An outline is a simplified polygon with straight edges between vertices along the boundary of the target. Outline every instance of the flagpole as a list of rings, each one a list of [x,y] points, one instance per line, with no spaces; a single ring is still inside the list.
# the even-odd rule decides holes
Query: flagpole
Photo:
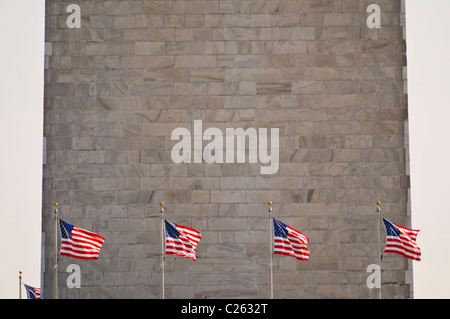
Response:
[[[54,203],[55,209],[55,247],[54,266],[54,299],[58,299],[58,248],[58,203]]]
[[[19,299],[22,299],[22,271],[19,271]]]
[[[270,201],[268,202],[269,220],[269,237],[270,261],[269,265],[270,271],[270,299],[273,299],[273,250],[272,231],[272,202]]]
[[[162,273],[161,282],[161,298],[165,300],[164,273],[164,266],[165,261],[164,248],[165,237],[164,230],[164,201],[160,203],[161,223],[161,275]]]
[[[377,241],[378,245],[377,250],[378,264],[379,268],[380,280],[380,285],[378,298],[381,299],[381,246],[380,233],[381,213],[381,207],[380,209],[381,202],[379,201],[378,200],[376,204],[377,206]]]

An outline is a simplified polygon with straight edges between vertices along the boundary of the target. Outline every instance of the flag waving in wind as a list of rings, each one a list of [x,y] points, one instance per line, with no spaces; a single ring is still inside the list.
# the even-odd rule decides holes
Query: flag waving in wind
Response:
[[[274,231],[274,254],[279,254],[291,256],[299,260],[307,261],[310,254],[309,250],[306,245],[310,241],[305,235],[291,227],[274,218],[273,217]]]
[[[40,299],[41,294],[40,289],[41,288],[35,288],[28,285],[24,284],[25,290],[26,288],[27,298],[30,299]]]
[[[196,259],[195,252],[197,245],[201,238],[201,233],[194,229],[185,226],[179,225],[165,220],[165,233],[166,237],[165,242],[165,254],[178,255],[188,258],[191,258],[194,262]]]
[[[421,251],[419,247],[416,243],[416,238],[419,230],[411,229],[397,225],[384,218],[383,219],[386,231],[386,246],[384,252],[389,253],[396,253],[402,255],[407,258],[419,261],[421,260]]]
[[[59,220],[60,224],[61,236],[61,246],[60,255],[62,255],[80,259],[98,259],[100,251],[104,241],[103,237],[99,235],[70,224],[63,221]]]

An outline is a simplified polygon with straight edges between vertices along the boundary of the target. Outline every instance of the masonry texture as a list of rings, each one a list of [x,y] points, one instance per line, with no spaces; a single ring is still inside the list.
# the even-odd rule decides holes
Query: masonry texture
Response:
[[[381,200],[383,216],[396,223],[409,226],[409,192],[406,73],[406,46],[404,36],[404,4],[399,0],[262,0],[62,1],[46,0],[46,48],[44,137],[46,148],[43,185],[42,230],[44,234],[43,298],[53,298],[54,226],[54,202],[59,203],[59,218],[106,237],[99,260],[87,261],[61,256],[59,260],[59,298],[160,298],[161,242],[159,203],[165,201],[165,217],[170,221],[202,231],[196,262],[182,257],[167,256],[165,266],[165,298],[268,298],[270,294],[269,262],[268,201],[273,201],[273,216],[309,236],[310,261],[299,261],[287,256],[274,255],[274,298],[376,298],[378,291],[367,287],[367,266],[377,263],[376,202]],[[203,120],[203,128],[216,127],[225,132],[225,128],[280,128],[279,170],[273,175],[260,175],[261,163],[173,163],[170,151],[177,141],[171,141],[171,132],[180,126],[193,130],[193,120]],[[384,254],[382,265],[382,298],[408,298],[412,296],[412,263],[399,255]],[[80,265],[81,288],[67,288],[68,264]],[[381,28],[368,28],[369,4],[378,4],[381,10]],[[69,4],[79,4],[81,15],[80,28],[68,28]],[[381,238],[384,249],[385,235],[382,226]]]

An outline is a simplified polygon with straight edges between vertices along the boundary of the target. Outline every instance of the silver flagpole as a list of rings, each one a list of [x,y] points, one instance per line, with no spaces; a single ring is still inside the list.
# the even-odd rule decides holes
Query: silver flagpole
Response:
[[[58,299],[58,234],[58,203],[54,203],[55,209],[55,247],[54,266],[54,299]]]
[[[164,270],[165,258],[164,251],[165,237],[164,228],[165,230],[164,223],[164,201],[160,203],[161,223],[161,271],[162,275],[161,282],[161,298],[165,300],[164,281]]]
[[[380,279],[379,298],[380,300],[381,298],[381,246],[380,233],[381,213],[381,207],[380,209],[381,202],[379,201],[377,201],[377,241],[378,245],[377,249],[379,272],[380,276],[379,281]]]
[[[22,299],[22,271],[19,271],[19,299]]]
[[[270,257],[270,261],[269,265],[270,271],[270,299],[273,299],[273,249],[272,230],[272,202],[270,201],[268,202],[269,220],[269,237]]]

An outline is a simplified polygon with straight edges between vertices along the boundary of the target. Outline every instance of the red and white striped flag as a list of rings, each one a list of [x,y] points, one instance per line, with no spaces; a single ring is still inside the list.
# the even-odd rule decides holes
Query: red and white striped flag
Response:
[[[196,260],[196,256],[195,252],[197,245],[201,238],[201,233],[197,230],[184,226],[169,222],[165,219],[165,254],[178,255],[188,258],[190,258],[194,261]]]
[[[27,295],[27,299],[40,299],[41,293],[41,289],[36,287],[34,287],[24,284],[24,286],[26,290]]]
[[[67,223],[61,220],[60,219],[61,241],[61,246],[60,255],[62,255],[80,259],[98,259],[101,248],[105,239],[101,236],[97,234]]]
[[[419,247],[416,243],[417,234],[420,230],[411,229],[401,226],[395,224],[384,218],[383,219],[386,231],[386,246],[384,252],[389,253],[396,253],[408,258],[419,261],[421,260],[421,251]]]
[[[310,241],[305,235],[291,227],[274,218],[273,217],[274,229],[274,254],[279,254],[291,256],[299,260],[308,261],[310,253],[306,245]]]

